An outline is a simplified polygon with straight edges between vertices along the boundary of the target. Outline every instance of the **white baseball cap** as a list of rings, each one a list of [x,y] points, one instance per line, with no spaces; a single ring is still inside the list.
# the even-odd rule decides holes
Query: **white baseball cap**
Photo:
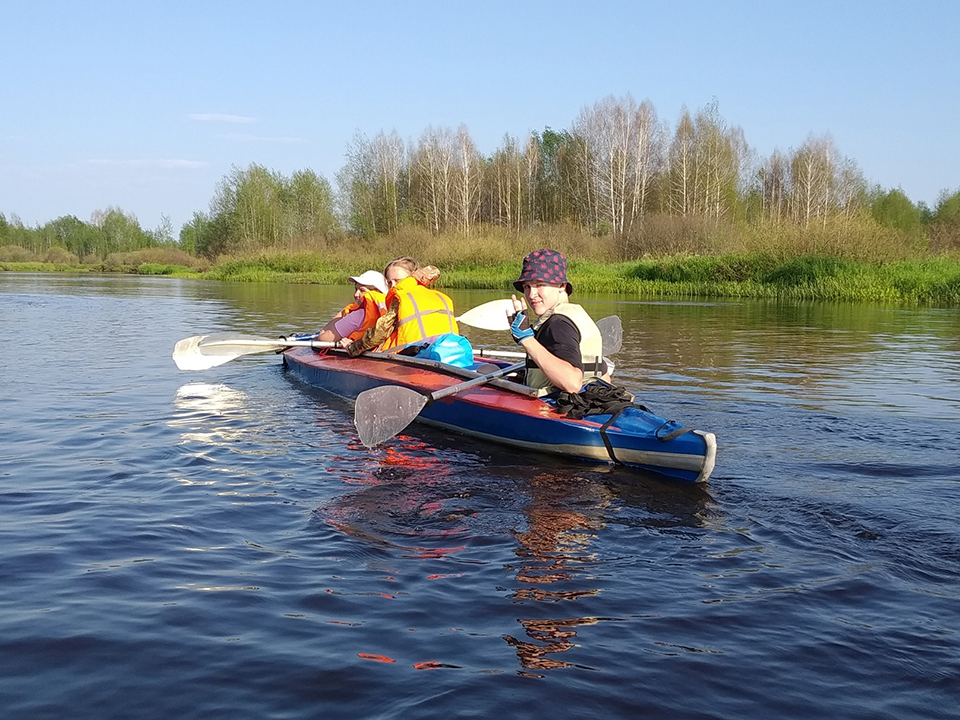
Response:
[[[369,270],[358,276],[353,276],[348,279],[358,284],[375,288],[383,293],[387,292],[386,282],[382,273],[374,270]]]

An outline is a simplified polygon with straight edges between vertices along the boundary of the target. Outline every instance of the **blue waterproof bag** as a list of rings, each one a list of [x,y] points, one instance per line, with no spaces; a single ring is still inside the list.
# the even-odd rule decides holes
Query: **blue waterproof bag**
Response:
[[[448,333],[440,336],[425,348],[417,353],[414,357],[436,360],[462,368],[472,367],[474,363],[473,350],[467,338],[456,334]]]

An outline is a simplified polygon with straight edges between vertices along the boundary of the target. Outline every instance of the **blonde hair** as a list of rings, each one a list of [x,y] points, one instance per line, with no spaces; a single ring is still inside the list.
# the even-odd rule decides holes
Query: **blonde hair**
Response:
[[[411,274],[418,270],[420,266],[418,262],[415,259],[408,256],[401,256],[390,261],[385,267],[383,273],[385,277],[390,268],[394,266],[398,266],[403,268]]]

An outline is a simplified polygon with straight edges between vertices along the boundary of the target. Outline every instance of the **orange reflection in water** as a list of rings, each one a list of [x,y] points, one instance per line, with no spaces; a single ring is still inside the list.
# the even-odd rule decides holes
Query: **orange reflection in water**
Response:
[[[516,580],[525,585],[516,589],[512,596],[516,601],[555,602],[570,602],[598,594],[599,588],[544,587],[558,584],[569,585],[576,582],[581,575],[582,568],[590,565],[596,557],[588,549],[598,530],[604,526],[601,511],[611,503],[610,491],[602,485],[541,473],[531,481],[531,500],[524,512],[528,528],[514,534],[519,544],[515,552],[521,561],[517,568]],[[522,667],[526,670],[544,670],[568,667],[572,664],[551,657],[575,647],[576,627],[598,623],[597,617],[565,617],[554,619],[518,619],[528,639],[523,640],[507,635],[504,640],[515,648]]]
[[[377,466],[360,479],[353,479],[352,484],[363,485],[362,490],[339,497],[335,502],[321,510],[327,523],[342,532],[372,543],[401,549],[407,558],[436,559],[464,550],[465,545],[444,542],[464,532],[463,520],[468,514],[456,508],[447,511],[446,504],[449,500],[450,465],[437,455],[433,447],[417,439],[402,435],[380,450]],[[407,536],[415,540],[412,544],[401,543],[397,539]],[[439,541],[436,547],[418,541]]]

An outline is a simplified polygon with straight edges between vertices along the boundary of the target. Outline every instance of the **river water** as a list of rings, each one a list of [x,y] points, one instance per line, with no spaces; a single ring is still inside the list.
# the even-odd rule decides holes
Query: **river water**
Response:
[[[657,413],[718,435],[718,467],[706,486],[681,485],[626,471],[564,462],[487,445],[417,425],[379,449],[368,450],[355,437],[351,408],[285,375],[276,354],[249,356],[201,373],[178,372],[169,355],[177,339],[224,330],[269,336],[314,329],[350,298],[347,287],[236,285],[154,278],[7,274],[0,275],[0,703],[3,718],[641,718],[956,718],[960,692],[960,314],[954,309],[755,302],[640,302],[599,296],[579,298],[595,318],[618,313],[624,324],[624,348],[616,357],[619,381]],[[502,294],[454,291],[458,308],[465,309]],[[503,344],[505,337],[471,331],[474,344]]]

